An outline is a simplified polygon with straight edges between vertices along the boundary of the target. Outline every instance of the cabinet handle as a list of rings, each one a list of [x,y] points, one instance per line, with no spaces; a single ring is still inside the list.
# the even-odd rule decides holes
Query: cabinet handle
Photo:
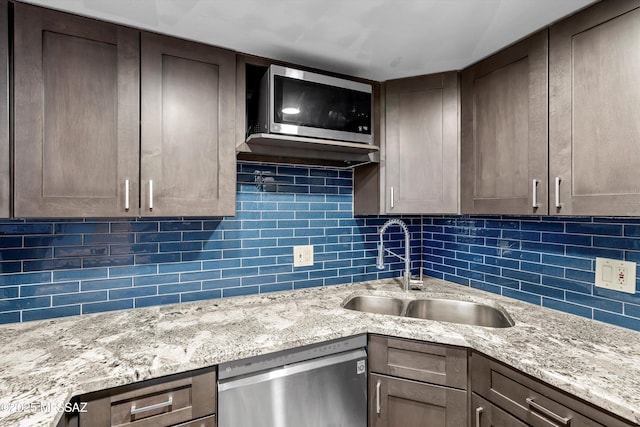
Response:
[[[380,396],[381,382],[382,381],[378,380],[376,386],[376,413],[379,414],[381,413],[381,400],[380,402],[381,397]]]
[[[173,402],[172,396],[170,396],[168,400],[164,402],[159,403],[140,408],[137,408],[135,404],[131,406],[131,416],[134,416],[143,413],[160,409],[172,406]]]
[[[481,425],[481,414],[483,413],[484,409],[483,407],[477,407],[475,411],[475,425],[476,427],[480,427]]]
[[[127,179],[125,181],[125,205],[124,207],[127,212],[130,208],[130,181],[131,180]]]
[[[540,181],[537,179],[533,179],[532,182],[532,197],[533,201],[532,206],[534,209],[539,207],[539,205],[537,199],[537,186]]]
[[[560,184],[563,178],[559,177],[555,177],[555,207],[558,208],[562,208],[562,205],[560,201]]]
[[[149,210],[152,210],[153,208],[153,180],[149,180]]]
[[[526,398],[526,401],[529,406],[534,409],[545,415],[553,420],[566,426],[570,424],[571,418],[569,417],[562,417],[558,415],[546,408],[535,402],[533,398]]]
[[[393,209],[394,207],[394,188],[392,185],[390,188],[390,208]]]

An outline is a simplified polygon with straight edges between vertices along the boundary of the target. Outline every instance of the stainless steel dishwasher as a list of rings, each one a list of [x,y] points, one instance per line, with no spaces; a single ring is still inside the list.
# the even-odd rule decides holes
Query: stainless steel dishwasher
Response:
[[[218,427],[367,427],[367,397],[366,334],[323,343],[222,364],[219,367],[218,396]]]

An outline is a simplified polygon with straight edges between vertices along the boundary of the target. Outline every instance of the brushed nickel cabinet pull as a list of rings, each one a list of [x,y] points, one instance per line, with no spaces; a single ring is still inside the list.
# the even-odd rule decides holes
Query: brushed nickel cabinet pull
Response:
[[[153,180],[149,180],[149,210],[152,210],[153,208]]]
[[[137,415],[143,413],[161,409],[172,406],[173,402],[172,396],[170,396],[168,400],[164,402],[159,403],[140,408],[137,408],[135,404],[131,406],[131,416]]]
[[[127,212],[130,208],[130,181],[131,180],[127,179],[125,181],[125,205],[124,207]]]
[[[390,188],[390,208],[393,209],[394,207],[394,188],[392,185]]]
[[[480,406],[481,407],[477,407],[475,411],[475,425],[476,427],[480,427],[481,425],[481,414],[483,413],[484,409],[484,408]]]
[[[379,414],[381,413],[381,398],[380,396],[381,382],[382,381],[378,380],[376,386],[376,413]]]
[[[560,201],[560,184],[563,178],[559,177],[555,177],[555,207],[558,208],[562,208],[562,204]]]
[[[535,402],[533,398],[526,398],[526,401],[529,406],[534,409],[551,419],[566,426],[570,424],[571,418],[569,417],[562,417],[558,415],[546,408],[539,404]]]
[[[539,205],[537,199],[537,186],[540,181],[537,179],[533,179],[532,182],[532,197],[533,201],[532,206],[534,209],[539,207]]]

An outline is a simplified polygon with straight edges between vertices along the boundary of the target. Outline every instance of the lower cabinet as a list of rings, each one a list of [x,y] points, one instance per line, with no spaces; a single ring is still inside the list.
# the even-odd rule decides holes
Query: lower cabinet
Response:
[[[470,368],[472,399],[470,417],[475,420],[475,427],[496,426],[522,426],[545,427],[563,426],[578,427],[627,427],[635,425],[620,419],[567,393],[558,390],[527,375],[478,353],[473,352],[470,358]]]
[[[416,427],[427,426],[459,427],[467,425],[466,409],[467,401],[467,391],[409,380],[374,374],[370,374],[369,379],[370,400],[369,409],[369,427]]]
[[[141,384],[131,385],[103,391],[80,397],[78,402],[87,402],[85,409],[80,405],[81,410],[75,420],[67,420],[67,426],[78,425],[82,427],[132,426],[151,427],[179,426],[184,427],[216,427],[216,371],[209,367],[207,370],[146,381]]]
[[[371,335],[368,344],[369,370],[369,427],[410,427],[414,426],[447,427],[461,427],[467,425],[467,350],[443,345],[423,343],[411,340]]]
[[[368,427],[375,427],[607,427],[629,427],[638,426],[484,355],[464,348],[372,334],[368,338]],[[74,398],[71,403],[77,410],[61,420],[57,427],[106,427],[110,426],[171,427],[217,427],[217,366],[198,370],[91,393]]]

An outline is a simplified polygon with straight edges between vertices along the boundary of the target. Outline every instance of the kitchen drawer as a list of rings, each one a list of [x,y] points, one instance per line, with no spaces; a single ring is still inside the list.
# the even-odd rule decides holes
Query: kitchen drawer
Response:
[[[630,426],[635,425],[626,422],[569,394],[565,393],[509,367],[480,354],[474,352],[470,358],[471,386],[472,391],[478,394],[521,420],[534,427],[554,427],[559,426],[584,427],[607,427]]]
[[[425,343],[411,340],[375,335],[369,335],[369,367],[371,372],[379,373],[433,384],[442,385],[463,389],[467,389],[467,350],[443,345]]]
[[[128,386],[108,391],[101,392],[101,396],[97,398],[80,399],[88,402],[85,412],[80,414],[80,427],[95,426],[99,427],[116,426],[156,427],[177,425],[182,426],[215,426],[215,417],[201,418],[215,414],[216,408],[216,371],[212,371],[194,375],[178,375],[163,379],[152,380],[137,386]]]

